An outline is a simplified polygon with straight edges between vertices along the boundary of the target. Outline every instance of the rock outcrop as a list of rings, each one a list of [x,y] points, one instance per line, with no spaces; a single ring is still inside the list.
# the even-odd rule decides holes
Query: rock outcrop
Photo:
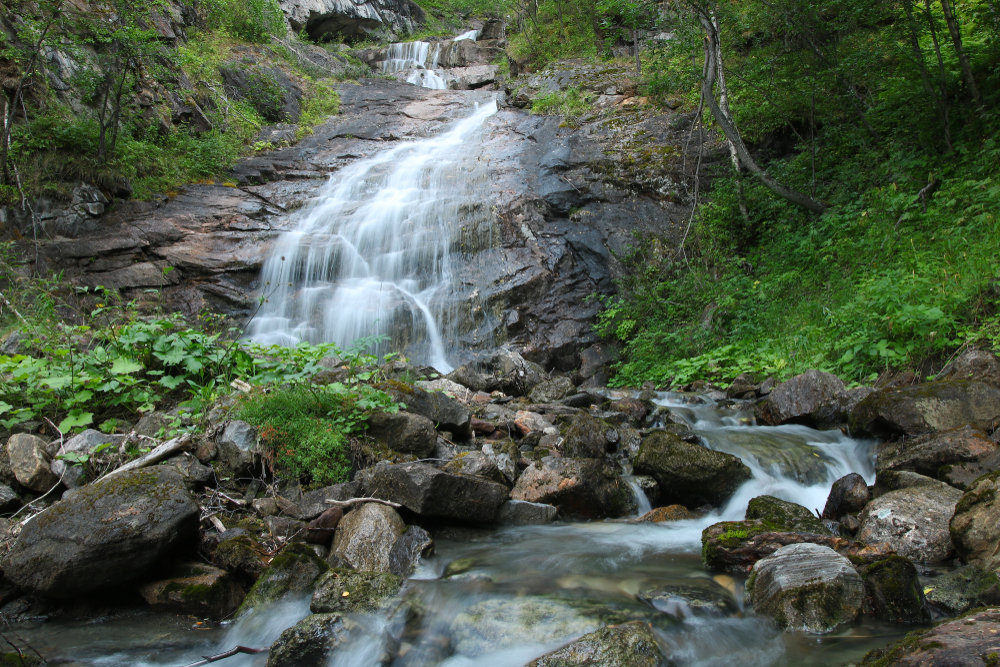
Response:
[[[128,584],[147,572],[156,561],[180,547],[196,544],[198,524],[198,507],[178,474],[163,466],[122,473],[81,488],[69,499],[60,501],[25,525],[2,565],[5,577],[23,588],[58,598],[67,598],[92,591]]]
[[[297,33],[306,31],[312,39],[319,40],[324,36],[341,37],[351,40],[360,40],[402,33],[413,33],[425,20],[425,14],[418,4],[410,0],[363,0],[358,2],[351,0],[280,0],[280,4],[293,31]]]
[[[1000,566],[1000,499],[997,494],[1000,489],[1000,472],[994,472],[980,478],[972,484],[958,502],[953,516],[950,521],[950,531],[952,540],[963,561],[977,565],[986,570],[997,570]]]
[[[853,432],[870,434],[878,436],[917,436],[932,432],[959,428],[969,425],[986,425],[1000,417],[1000,388],[974,380],[949,380],[909,386],[897,389],[884,389],[873,392],[859,403],[850,415],[850,424]]]

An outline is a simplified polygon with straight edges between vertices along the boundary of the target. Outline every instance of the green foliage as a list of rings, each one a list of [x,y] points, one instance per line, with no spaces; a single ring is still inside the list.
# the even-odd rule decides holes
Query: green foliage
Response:
[[[591,102],[592,94],[582,91],[577,87],[571,87],[564,91],[557,91],[540,95],[533,100],[530,110],[532,114],[545,115],[559,114],[565,116],[569,122],[574,122],[577,118],[591,109]]]
[[[339,94],[329,82],[320,81],[313,84],[313,93],[302,105],[299,123],[298,138],[312,132],[312,128],[325,122],[331,116],[335,115],[339,112],[340,102]]]
[[[337,383],[323,387],[304,385],[281,387],[269,392],[255,392],[244,400],[240,409],[240,418],[257,427],[263,444],[267,447],[271,466],[275,474],[309,479],[314,485],[326,485],[346,481],[350,466],[347,443],[349,438],[363,429],[366,416],[375,408],[395,413],[400,408],[389,395],[366,385],[353,388]]]
[[[255,43],[268,43],[271,37],[283,37],[287,31],[286,20],[277,0],[201,0],[208,14],[207,22],[210,28],[224,30],[237,39]]]

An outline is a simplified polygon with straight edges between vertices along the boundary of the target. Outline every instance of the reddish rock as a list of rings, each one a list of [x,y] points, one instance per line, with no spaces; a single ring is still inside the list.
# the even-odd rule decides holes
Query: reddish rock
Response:
[[[329,545],[330,542],[339,523],[343,516],[343,510],[339,507],[331,507],[309,523],[304,537],[305,541],[311,543]]]
[[[515,425],[523,435],[527,435],[532,432],[537,431],[544,432],[548,428],[555,428],[553,424],[545,419],[543,416],[537,413],[526,411],[517,411],[515,418]]]
[[[994,664],[1000,651],[1000,608],[991,608],[977,611],[941,623],[929,630],[918,630],[892,645],[869,652],[857,663],[857,667],[977,667]]]
[[[495,432],[496,426],[491,422],[474,417],[471,417],[471,425],[474,432],[478,434],[490,434]]]
[[[669,506],[656,508],[647,513],[635,520],[636,523],[657,523],[673,521],[696,519],[699,515],[692,512],[682,505],[675,504]]]

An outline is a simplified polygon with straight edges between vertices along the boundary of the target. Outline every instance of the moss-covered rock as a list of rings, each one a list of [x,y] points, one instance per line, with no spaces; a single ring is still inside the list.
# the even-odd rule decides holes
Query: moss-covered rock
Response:
[[[244,598],[245,593],[238,583],[224,570],[201,563],[193,562],[174,567],[167,578],[145,584],[138,591],[154,610],[220,620],[225,618],[239,607]]]
[[[871,651],[856,663],[856,667],[979,667],[996,667],[1000,658],[1000,608],[974,610],[957,618],[940,622],[934,628],[917,630],[889,646]]]
[[[387,601],[399,592],[404,582],[403,578],[387,573],[358,572],[346,569],[333,569],[322,575],[317,582],[310,606],[311,612],[318,613],[375,612],[383,607]]]
[[[301,543],[291,543],[274,558],[249,592],[240,608],[241,615],[252,608],[282,599],[292,594],[312,592],[315,588],[316,580],[325,572],[330,569],[328,564],[319,557],[311,546]]]
[[[309,616],[284,631],[272,645],[266,667],[326,667],[336,651],[349,643],[364,643],[369,646],[385,647],[389,637],[384,633],[334,613],[322,613]]]
[[[930,617],[925,605],[924,593],[915,568],[909,559],[899,556],[893,556],[863,567],[859,569],[868,598],[866,610],[876,617],[885,621],[905,623],[925,623]]]
[[[647,626],[639,622],[632,622],[615,627],[606,627],[585,635],[567,646],[539,658],[529,663],[528,667],[581,667],[595,665],[606,667],[655,667],[663,663],[664,658],[652,633]]]
[[[242,535],[229,539],[222,539],[212,556],[213,563],[229,572],[238,578],[256,582],[266,567],[266,552],[260,544],[248,535]]]
[[[0,667],[41,667],[44,663],[35,655],[25,650],[22,656],[15,652],[0,653]]]
[[[717,506],[726,501],[741,484],[752,477],[751,471],[738,457],[709,449],[698,444],[687,443],[674,434],[659,431],[650,434],[643,440],[634,463],[635,473],[651,475],[659,482],[661,490],[660,502],[698,506],[707,501]]]
[[[640,590],[637,597],[653,606],[660,611],[682,619],[692,616],[729,616],[738,613],[739,606],[732,593],[710,578],[671,583],[659,583],[647,585]]]
[[[928,603],[943,614],[952,615],[963,613],[975,608],[982,607],[1000,606],[1000,577],[995,571],[987,571],[975,565],[968,565],[929,580],[926,587],[926,598]]]
[[[564,441],[562,445],[562,450],[565,456],[573,458],[592,458],[601,459],[605,456],[607,444],[605,434],[608,429],[607,425],[599,421],[587,413],[581,413],[573,417],[568,428],[564,432]]]
[[[977,565],[986,570],[997,570],[1000,566],[1000,492],[1000,470],[983,475],[972,484],[958,502],[949,525],[952,540],[958,553],[965,562]]]
[[[832,533],[811,511],[802,506],[767,495],[754,498],[749,502],[746,514],[746,520],[752,520],[759,519],[780,526],[786,531],[813,533],[828,535]]]

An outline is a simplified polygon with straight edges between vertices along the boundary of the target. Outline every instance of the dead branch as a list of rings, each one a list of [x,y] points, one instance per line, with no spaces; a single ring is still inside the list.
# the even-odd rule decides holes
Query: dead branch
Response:
[[[105,475],[100,479],[104,479],[120,473],[142,468],[157,463],[182,450],[190,444],[191,438],[190,434],[185,434],[165,442],[143,456],[128,463]]]
[[[398,503],[372,497],[366,497],[362,498],[355,498],[345,501],[341,501],[333,499],[326,499],[325,502],[337,507],[351,507],[355,505],[368,502],[372,502],[386,505],[395,508],[399,508],[403,506]]]
[[[203,659],[183,666],[184,667],[196,667],[218,661],[239,654],[260,654],[269,652],[271,647],[253,648],[242,646],[238,646],[225,652],[210,656],[203,656]]]

